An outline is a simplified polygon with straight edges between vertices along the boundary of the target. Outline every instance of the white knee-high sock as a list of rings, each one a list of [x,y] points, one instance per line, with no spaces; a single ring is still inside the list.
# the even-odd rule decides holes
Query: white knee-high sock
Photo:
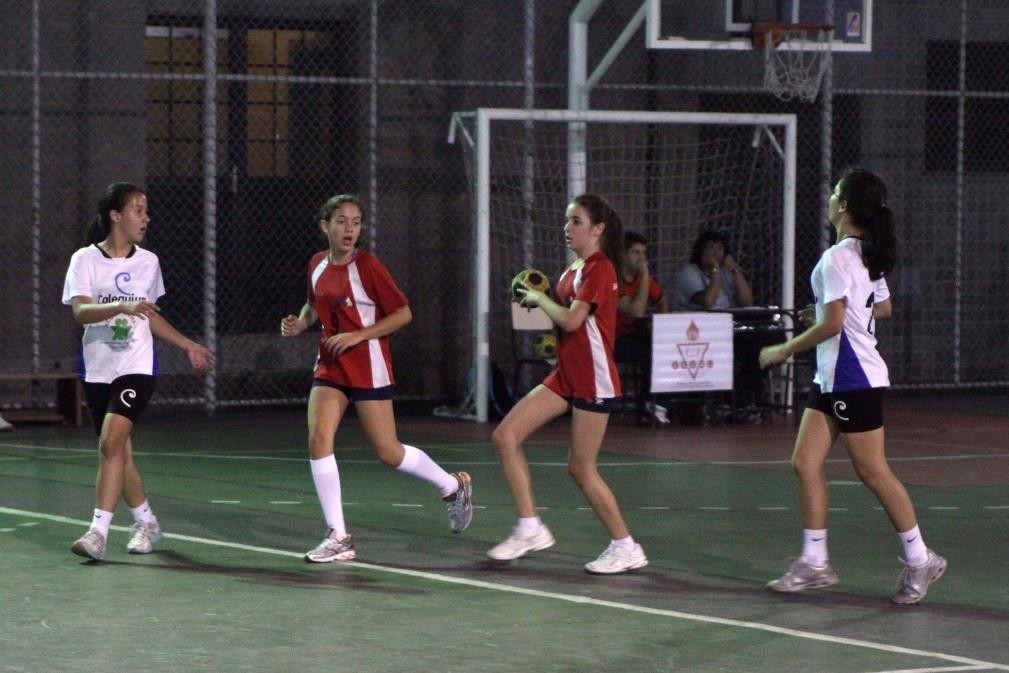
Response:
[[[436,463],[422,450],[408,445],[403,445],[404,451],[404,457],[400,465],[396,469],[427,482],[438,488],[442,496],[448,496],[456,492],[460,486],[457,479],[442,468]]]
[[[320,459],[311,459],[310,462],[313,479],[323,512],[328,527],[336,532],[337,538],[344,538],[347,534],[342,505],[342,497],[341,484],[337,464],[333,454]]]

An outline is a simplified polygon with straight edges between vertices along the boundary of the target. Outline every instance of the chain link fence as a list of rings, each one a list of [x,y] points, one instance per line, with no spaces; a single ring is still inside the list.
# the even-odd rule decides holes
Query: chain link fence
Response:
[[[208,378],[191,374],[181,354],[159,344],[163,375],[155,401],[221,407],[305,400],[318,334],[280,339],[278,321],[305,301],[305,264],[324,245],[315,216],[319,205],[332,193],[355,191],[364,198],[370,243],[412,301],[415,321],[392,339],[400,398],[452,402],[463,395],[470,354],[472,209],[463,159],[445,140],[452,112],[480,107],[567,108],[568,19],[575,0],[416,0],[271,1],[153,0],[134,3],[10,0],[0,32],[6,47],[0,58],[0,139],[4,158],[0,188],[5,224],[0,232],[0,285],[6,329],[0,336],[2,372],[73,371],[81,332],[59,300],[66,268],[105,185],[118,179],[145,185],[153,215],[146,245],[160,256],[168,293],[162,302],[164,314],[179,329],[214,348],[219,365]],[[783,103],[761,89],[763,61],[759,52],[648,52],[636,35],[591,95],[591,109],[610,109],[795,113],[799,121],[797,205],[797,303],[809,297],[808,274],[826,241],[823,212],[832,181],[845,165],[863,164],[886,176],[904,247],[901,265],[892,280],[895,316],[879,330],[896,386],[934,388],[1009,385],[1009,361],[992,355],[1006,350],[1009,273],[1001,262],[1009,242],[1004,191],[1009,161],[1002,121],[1009,116],[1009,81],[1003,64],[1009,54],[1009,7],[995,0],[892,0],[875,4],[873,52],[835,54],[821,94],[814,103]],[[607,0],[590,24],[590,64],[599,62],[639,4]],[[0,383],[0,404],[13,406],[45,403]],[[757,267],[763,260],[744,258],[751,243],[729,227],[744,266]],[[654,270],[660,282],[671,288],[675,259]]]

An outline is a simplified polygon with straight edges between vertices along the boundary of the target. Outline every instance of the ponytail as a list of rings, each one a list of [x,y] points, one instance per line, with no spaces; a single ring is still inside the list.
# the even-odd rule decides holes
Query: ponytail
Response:
[[[881,177],[870,171],[860,168],[850,168],[845,171],[839,181],[840,188],[839,199],[846,203],[847,210],[853,223],[862,230],[861,239],[862,259],[873,281],[890,274],[896,264],[898,245],[893,214],[887,205],[887,188]]]
[[[897,242],[892,211],[887,206],[881,205],[870,225],[863,227],[862,254],[863,262],[869,270],[870,279],[876,280],[889,274],[893,269],[896,263],[897,253]]]
[[[589,215],[592,223],[602,222],[605,226],[600,241],[600,248],[617,270],[623,264],[624,250],[624,232],[621,218],[605,199],[600,196],[586,193],[572,199],[572,204],[585,208]]]
[[[117,182],[109,185],[99,200],[97,207],[97,215],[88,225],[86,233],[86,240],[88,245],[102,241],[109,237],[112,222],[110,214],[110,210],[123,211],[130,196],[135,193],[144,194],[143,189],[131,183]]]

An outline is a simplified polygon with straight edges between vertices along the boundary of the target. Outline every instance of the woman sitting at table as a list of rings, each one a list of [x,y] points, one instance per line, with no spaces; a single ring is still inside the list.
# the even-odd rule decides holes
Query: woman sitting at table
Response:
[[[753,306],[753,292],[742,270],[731,255],[728,238],[716,230],[704,230],[693,243],[689,264],[679,270],[676,280],[676,310],[711,310]]]

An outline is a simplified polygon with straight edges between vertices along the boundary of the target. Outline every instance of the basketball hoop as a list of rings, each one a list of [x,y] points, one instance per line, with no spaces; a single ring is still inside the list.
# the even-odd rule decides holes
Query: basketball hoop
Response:
[[[764,86],[778,98],[787,101],[797,98],[804,102],[811,102],[816,99],[827,64],[833,38],[833,26],[828,24],[817,24],[754,22],[752,33],[753,48],[764,50],[765,71],[764,76]]]

